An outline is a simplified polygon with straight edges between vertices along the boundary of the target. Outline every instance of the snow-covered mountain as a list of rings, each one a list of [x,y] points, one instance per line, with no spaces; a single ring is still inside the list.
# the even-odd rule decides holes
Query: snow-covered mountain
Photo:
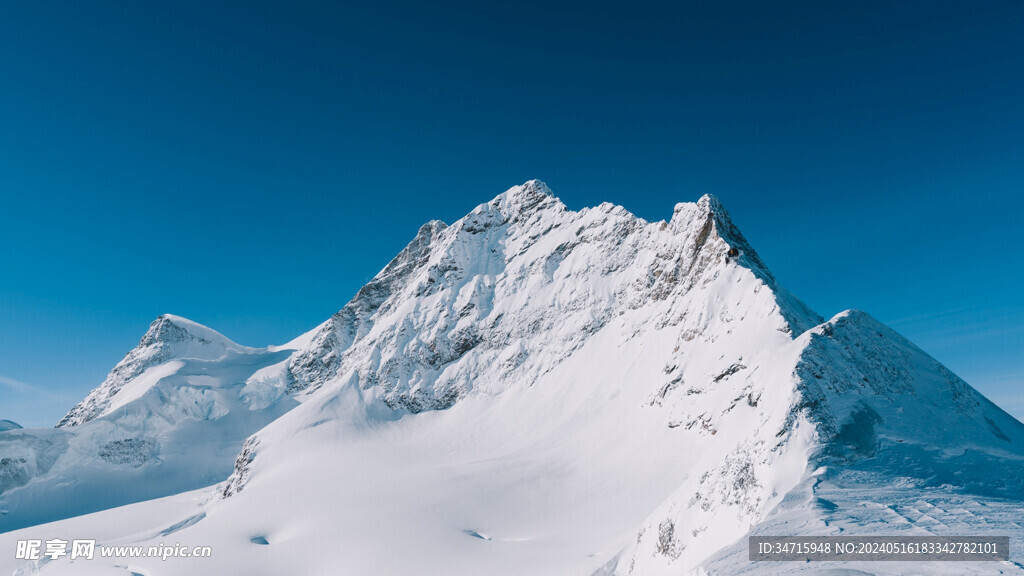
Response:
[[[101,477],[151,479],[184,466],[186,456],[202,450],[185,428],[234,449],[226,464],[212,448],[201,458],[218,477],[163,485],[123,502],[209,485],[198,491],[0,535],[0,548],[20,538],[95,537],[106,543],[154,545],[167,540],[214,547],[213,558],[132,559],[16,564],[48,573],[108,573],[599,574],[763,573],[809,570],[805,565],[747,563],[744,535],[865,533],[1010,534],[1019,559],[1024,469],[1024,427],[911,343],[862,312],[847,311],[826,322],[780,286],[713,196],[677,205],[669,222],[647,222],[612,204],[571,212],[538,180],[510,189],[453,224],[428,222],[403,251],[331,319],[286,346],[252,350],[178,317],[162,317],[110,376],[51,431],[0,431],[0,451],[42,442],[71,445],[105,434],[68,462],[95,461],[112,442],[154,442],[160,450],[133,443]],[[56,490],[55,471],[37,464],[30,479],[0,495],[10,517],[29,517],[6,502],[33,502]],[[992,573],[993,563],[955,563],[956,573]],[[91,494],[76,480],[66,493]],[[998,564],[998,570],[1024,572],[1013,562]],[[183,460],[163,459],[174,448]]]
[[[230,352],[237,354],[252,351],[234,343],[215,331],[183,318],[171,315],[163,315],[154,321],[136,348],[129,352],[124,359],[115,366],[105,381],[63,417],[57,425],[58,428],[76,426],[110,413],[144,394],[160,378],[153,378],[153,373],[146,378],[140,378],[148,369],[165,364],[172,359],[216,360],[222,358]]]

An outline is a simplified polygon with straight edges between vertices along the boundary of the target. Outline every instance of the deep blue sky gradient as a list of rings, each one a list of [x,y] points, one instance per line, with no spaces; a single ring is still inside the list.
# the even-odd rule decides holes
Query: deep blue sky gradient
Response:
[[[11,2],[0,4],[0,416],[29,425],[50,425],[104,377],[160,312],[194,318],[249,346],[285,342],[326,319],[393,257],[428,219],[452,221],[514,184],[540,177],[572,209],[612,201],[649,220],[668,219],[675,203],[715,193],[782,283],[826,317],[850,307],[864,309],[909,337],[1016,416],[1024,417],[1024,274],[1020,267],[1024,238],[1024,4],[1017,2],[680,2],[652,4],[437,2],[358,3],[173,2],[114,0],[107,2]]]

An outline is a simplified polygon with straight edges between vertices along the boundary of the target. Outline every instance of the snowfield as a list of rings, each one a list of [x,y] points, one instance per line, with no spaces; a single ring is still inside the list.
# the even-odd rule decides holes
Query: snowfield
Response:
[[[862,312],[848,311],[826,321],[780,287],[714,197],[677,205],[670,222],[647,222],[612,204],[571,212],[539,181],[529,181],[500,195],[451,225],[428,222],[403,251],[329,320],[285,346],[249,349],[186,319],[163,315],[107,379],[52,430],[0,428],[0,572],[19,574],[281,574],[492,575],[827,574],[1024,574],[1024,427],[910,342]],[[1010,535],[1011,562],[752,563],[747,560],[746,535]],[[13,559],[18,539],[96,539],[100,545],[212,546],[209,558]]]

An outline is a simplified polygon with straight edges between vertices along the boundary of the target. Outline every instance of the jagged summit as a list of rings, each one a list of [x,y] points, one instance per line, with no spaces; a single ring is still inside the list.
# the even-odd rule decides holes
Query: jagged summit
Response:
[[[658,301],[669,305],[669,318],[658,319],[659,326],[686,321],[687,308],[726,276],[747,275],[751,297],[761,301],[780,321],[778,329],[794,337],[822,320],[790,294],[781,291],[713,195],[677,206],[671,224],[647,222],[621,207],[607,203],[577,211],[568,210],[542,181],[532,180],[509,189],[449,226],[436,221],[422,226],[412,242],[329,321],[315,330],[289,363],[290,391],[313,391],[334,380],[351,380],[388,408],[415,411],[446,408],[473,389],[472,366],[493,361],[517,338],[524,358],[549,346],[569,352],[626,310],[649,309]],[[553,322],[553,310],[575,317],[564,335]],[[532,378],[551,367],[527,365],[526,378]],[[769,289],[755,295],[756,284],[767,284]]]
[[[496,197],[489,203],[478,206],[474,213],[481,214],[495,209],[507,220],[515,221],[526,217],[535,212],[548,210],[559,211],[565,210],[564,204],[556,198],[550,188],[543,182],[539,180],[530,180],[521,185],[512,187]]]
[[[520,185],[511,188],[497,197],[510,202],[520,201],[528,199],[534,199],[538,197],[555,197],[554,193],[546,183],[538,179],[531,179]]]
[[[700,212],[705,214],[713,212],[720,212],[724,214],[725,210],[719,198],[713,194],[709,193],[705,193],[695,202],[680,202],[675,204],[673,214],[675,215],[688,210],[698,209]]]

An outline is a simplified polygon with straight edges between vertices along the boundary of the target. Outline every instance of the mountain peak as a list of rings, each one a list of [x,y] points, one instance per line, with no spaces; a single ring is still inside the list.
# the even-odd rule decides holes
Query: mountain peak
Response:
[[[549,196],[553,196],[553,193],[549,186],[544,182],[538,179],[531,179],[520,186],[524,189],[530,191],[533,193],[543,194]]]
[[[683,202],[677,203],[674,207],[672,221],[676,226],[680,224],[686,226],[690,225],[697,220],[704,220],[710,217],[716,220],[723,216],[725,220],[729,219],[728,214],[720,200],[712,194],[706,193],[699,198],[696,202]]]
[[[530,213],[548,207],[564,209],[564,205],[554,196],[552,190],[542,181],[535,179],[528,181],[521,185],[514,186],[496,197],[490,204],[495,207],[507,217],[512,218],[516,216]]]
[[[218,332],[203,325],[183,317],[171,314],[161,314],[152,323],[140,342],[140,346],[148,346],[160,343],[174,343],[188,341],[195,341],[201,343],[219,342],[234,347],[239,346]]]
[[[221,358],[230,351],[243,352],[251,349],[237,344],[213,329],[182,317],[170,314],[162,314],[153,321],[135,348],[128,352],[107,376],[106,380],[62,418],[57,427],[75,426],[92,420],[103,414],[112,404],[116,395],[129,383],[149,369],[175,359],[185,358],[211,360]]]
[[[712,211],[725,211],[721,202],[714,194],[706,193],[701,196],[697,202],[698,206],[703,206]]]

